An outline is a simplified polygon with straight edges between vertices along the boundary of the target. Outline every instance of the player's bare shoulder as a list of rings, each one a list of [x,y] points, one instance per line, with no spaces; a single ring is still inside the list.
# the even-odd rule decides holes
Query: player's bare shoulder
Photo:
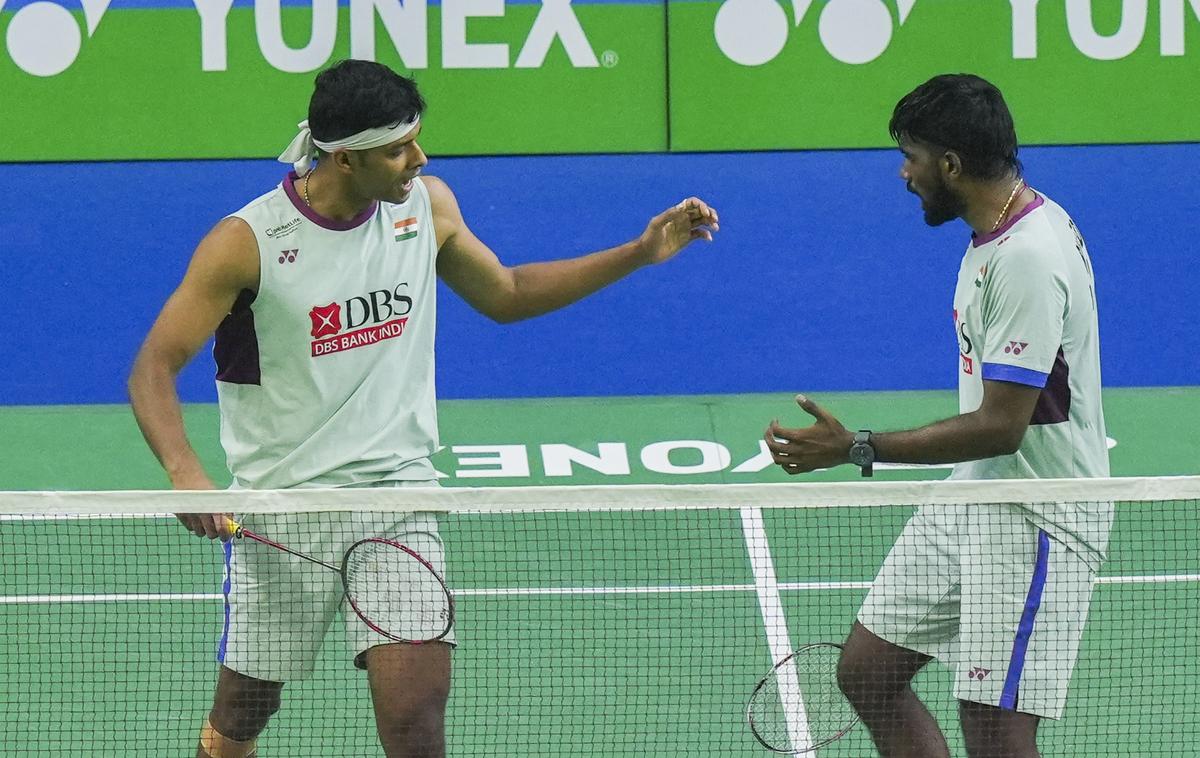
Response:
[[[235,216],[222,218],[206,235],[197,247],[192,259],[191,272],[207,277],[217,287],[239,292],[244,289],[257,291],[260,279],[259,251],[256,236],[247,221]]]
[[[424,174],[420,177],[428,192],[434,215],[451,208],[456,214],[458,210],[457,200],[453,192],[447,183],[439,177]]]
[[[435,176],[422,175],[421,180],[428,192],[437,240],[439,249],[452,237],[465,227],[465,222],[453,191],[445,181]]]

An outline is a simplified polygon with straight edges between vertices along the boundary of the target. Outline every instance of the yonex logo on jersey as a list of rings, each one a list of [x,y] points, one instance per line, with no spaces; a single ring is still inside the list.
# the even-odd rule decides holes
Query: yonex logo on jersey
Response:
[[[1027,343],[1016,341],[1010,341],[1004,350],[1004,354],[1011,354],[1015,356],[1019,356],[1029,344]]]
[[[413,299],[404,293],[409,286],[407,282],[401,282],[392,290],[375,290],[359,296],[352,297],[342,303],[335,302],[324,306],[314,306],[309,313],[312,324],[311,336],[315,339],[311,344],[311,356],[318,356],[376,343],[382,340],[401,336],[413,306]]]
[[[992,670],[978,667],[973,667],[967,674],[968,678],[975,680],[981,681],[991,673]]]
[[[295,261],[298,254],[298,249],[293,249],[289,250],[285,250],[281,251],[278,261],[280,264],[296,262]]]
[[[418,222],[416,217],[412,217],[407,219],[396,221],[394,225],[396,241],[402,241],[414,238],[418,235]]]

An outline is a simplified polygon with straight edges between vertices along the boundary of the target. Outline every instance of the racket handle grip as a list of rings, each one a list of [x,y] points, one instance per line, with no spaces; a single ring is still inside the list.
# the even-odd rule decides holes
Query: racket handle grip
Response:
[[[240,524],[231,518],[226,517],[226,523],[234,537],[241,539],[244,535],[244,529]]]

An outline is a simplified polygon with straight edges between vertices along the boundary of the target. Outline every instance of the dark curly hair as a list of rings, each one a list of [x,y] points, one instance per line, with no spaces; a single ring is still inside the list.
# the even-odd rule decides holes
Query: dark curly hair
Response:
[[[422,114],[426,106],[414,80],[401,76],[382,64],[361,60],[343,60],[318,74],[308,110],[309,128],[316,139],[324,141],[339,140],[367,129],[386,126],[411,119]]]
[[[903,97],[896,105],[889,123],[889,132],[896,141],[905,138],[938,146],[954,151],[960,156],[965,174],[982,179],[994,179],[1020,171],[1021,167],[1017,158],[1018,144],[1012,116],[998,88],[980,77],[969,74],[947,74],[934,77]]]

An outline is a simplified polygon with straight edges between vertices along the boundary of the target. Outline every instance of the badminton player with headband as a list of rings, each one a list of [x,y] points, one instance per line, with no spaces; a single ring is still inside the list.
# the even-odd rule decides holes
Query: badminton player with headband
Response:
[[[438,448],[433,363],[436,279],[440,277],[474,309],[500,323],[525,319],[564,307],[647,265],[668,261],[694,240],[711,240],[718,227],[717,213],[693,196],[652,217],[640,236],[619,246],[574,258],[507,267],[469,228],[448,185],[422,173],[428,161],[419,144],[424,102],[413,82],[372,61],[343,61],[318,75],[305,123],[280,160],[294,167],[281,184],[223,220],[200,242],[181,284],[171,295],[145,341],[130,376],[130,397],[139,426],[177,489],[213,488],[185,433],[175,386],[176,375],[214,333],[222,441],[235,489],[437,486],[429,456]],[[284,683],[309,676],[329,625],[346,596],[355,604],[351,547],[373,538],[408,557],[405,584],[346,615],[345,630],[357,667],[366,668],[381,742],[387,756],[443,756],[454,616],[448,593],[432,589],[443,579],[453,587],[435,517],[427,513],[290,513],[239,515],[243,535],[261,535],[276,546],[232,538],[231,514],[179,514],[185,526],[199,536],[225,540],[226,602],[215,699],[200,738],[199,758],[249,757],[280,702]],[[406,631],[413,618],[440,619],[444,611],[447,629]]]

